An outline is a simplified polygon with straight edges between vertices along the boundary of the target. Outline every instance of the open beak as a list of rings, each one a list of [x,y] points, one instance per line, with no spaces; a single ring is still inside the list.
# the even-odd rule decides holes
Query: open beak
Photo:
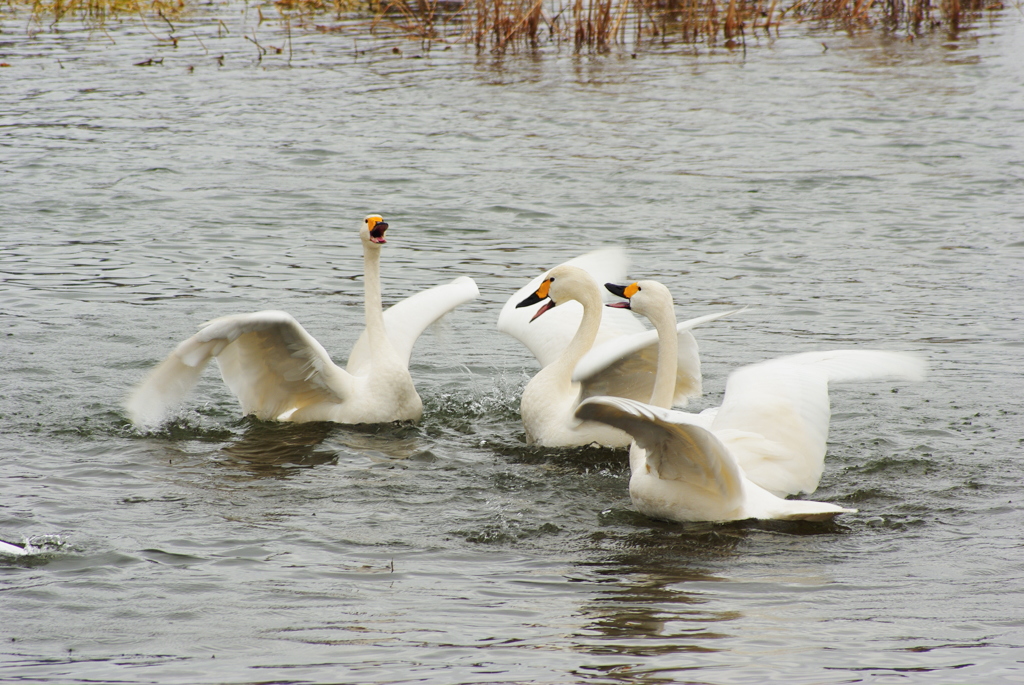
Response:
[[[548,299],[548,302],[539,309],[537,311],[531,319],[531,322],[536,319],[544,313],[556,306],[554,302]]]
[[[516,305],[516,308],[531,306],[545,300],[549,301],[537,311],[531,319],[531,322],[547,311],[556,306],[556,303],[550,299],[549,291],[550,285],[550,280],[546,280],[541,285],[539,289]]]
[[[376,223],[370,231],[370,239],[372,243],[382,244],[386,243],[384,235],[389,225],[385,222],[381,221]]]
[[[631,309],[629,297],[626,293],[628,286],[622,286],[610,283],[606,283],[605,288],[613,294],[619,297],[625,298],[625,300],[609,303],[605,306],[616,308]]]

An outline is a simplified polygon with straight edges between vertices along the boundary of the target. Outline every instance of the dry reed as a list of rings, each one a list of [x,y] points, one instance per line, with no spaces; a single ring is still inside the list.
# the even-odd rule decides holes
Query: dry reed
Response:
[[[326,12],[332,12],[339,16],[343,13],[356,11],[367,7],[367,3],[363,0],[275,0],[273,3],[280,12],[296,12],[302,14],[316,14]]]
[[[849,31],[873,27],[914,36],[942,26],[954,31],[984,10],[1001,8],[1000,0],[451,0],[442,6],[437,0],[388,0],[378,11],[378,21],[390,21],[395,28],[420,38],[469,42],[479,49],[499,52],[522,47],[534,48],[543,43],[570,44],[577,51],[605,51],[617,45],[635,48],[649,42],[721,43],[730,48],[745,45],[748,37],[758,32],[777,33],[784,22],[808,22]],[[389,14],[399,13],[402,20],[388,19]]]
[[[535,48],[547,44],[571,46],[575,51],[607,51],[618,45],[633,50],[653,42],[720,43],[728,47],[745,45],[748,37],[760,32],[778,32],[783,23],[808,22],[849,31],[872,27],[913,36],[942,26],[954,31],[978,16],[981,11],[1002,8],[1000,0],[275,0],[276,10],[291,32],[293,14],[360,12],[372,14],[371,32],[386,28],[391,32],[428,42],[464,43],[495,52]],[[51,17],[53,23],[69,16],[101,21],[106,17],[129,14],[158,15],[166,21],[186,11],[189,0],[5,0],[8,7],[28,7],[41,24],[43,17]]]
[[[96,21],[101,21],[118,16],[129,15],[175,17],[187,10],[186,0],[32,0],[23,3],[9,2],[8,5],[21,5],[28,8],[36,19],[52,18],[52,24],[70,17]]]

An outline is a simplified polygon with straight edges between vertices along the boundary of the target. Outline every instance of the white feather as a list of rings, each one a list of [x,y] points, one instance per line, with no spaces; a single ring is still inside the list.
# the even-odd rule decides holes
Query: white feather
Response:
[[[872,350],[833,350],[805,353],[774,359],[740,368],[731,374],[727,382],[724,398],[711,426],[712,430],[727,444],[748,477],[754,482],[778,495],[809,493],[816,489],[823,471],[830,418],[829,384],[876,379],[920,380],[924,376],[925,364],[919,357],[907,353]]]

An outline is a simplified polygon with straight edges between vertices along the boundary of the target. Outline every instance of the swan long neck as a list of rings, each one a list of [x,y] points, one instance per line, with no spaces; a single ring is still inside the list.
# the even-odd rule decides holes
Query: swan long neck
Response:
[[[370,343],[373,349],[379,349],[387,339],[383,316],[382,298],[380,276],[380,249],[364,248],[364,288],[365,324]]]
[[[570,378],[576,365],[585,354],[592,348],[595,341],[600,327],[602,315],[602,303],[600,297],[597,293],[588,291],[577,293],[575,298],[583,307],[583,315],[579,326],[574,336],[555,364],[559,365],[560,373]]]
[[[658,309],[654,317],[649,317],[658,332],[658,358],[655,381],[650,404],[661,408],[670,409],[673,403],[675,392],[678,358],[678,336],[675,313],[671,303],[666,303]]]

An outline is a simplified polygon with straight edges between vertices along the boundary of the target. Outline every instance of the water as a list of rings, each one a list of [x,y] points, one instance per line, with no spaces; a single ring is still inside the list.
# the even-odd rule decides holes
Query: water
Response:
[[[209,15],[176,24],[179,46],[161,43],[136,20],[27,37],[25,17],[4,16],[0,29],[0,241],[2,283],[0,538],[33,543],[36,555],[0,561],[0,677],[9,682],[234,683],[662,683],[1009,683],[1024,680],[1024,530],[1021,396],[1024,228],[1024,25],[1012,8],[955,37],[939,33],[911,42],[878,34],[848,36],[793,27],[740,51],[678,48],[579,58],[558,50],[499,58],[384,39],[358,42],[355,32],[293,31],[290,69],[286,50],[257,60],[255,44],[285,46],[285,34],[231,7],[222,13],[226,34]],[[551,451],[527,448],[517,412],[519,392],[536,367],[524,348],[495,331],[496,311],[526,279],[593,246],[624,244],[634,257],[633,275],[669,284],[682,317],[746,304],[746,313],[699,330],[707,393],[693,407],[715,406],[730,368],[776,355],[850,345],[918,351],[930,360],[930,378],[922,384],[876,382],[835,388],[827,473],[814,497],[860,509],[834,524],[669,524],[640,517],[628,502],[625,454],[609,450]],[[142,435],[128,425],[119,404],[144,372],[209,317],[273,307],[290,311],[342,362],[361,325],[359,220],[371,210],[384,213],[392,227],[382,261],[387,303],[464,273],[477,279],[482,295],[421,338],[411,368],[427,410],[419,426],[272,425],[245,419],[212,367],[170,426]]]

